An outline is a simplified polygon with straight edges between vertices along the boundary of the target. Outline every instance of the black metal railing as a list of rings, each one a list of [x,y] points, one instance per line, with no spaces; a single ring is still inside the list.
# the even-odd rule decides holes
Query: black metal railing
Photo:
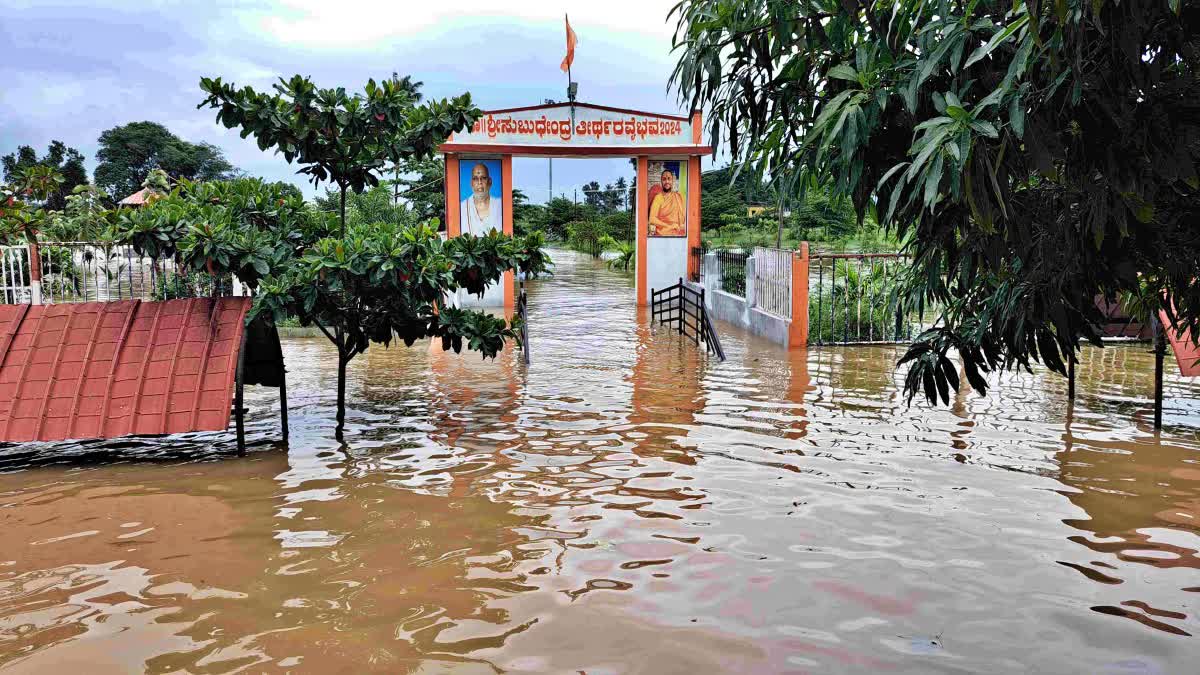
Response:
[[[694,282],[701,282],[704,276],[704,258],[707,252],[707,246],[702,244],[701,246],[695,246],[690,248],[690,258],[688,271],[690,280]]]
[[[704,290],[690,287],[681,278],[677,284],[661,290],[651,290],[651,310],[653,319],[667,326],[674,324],[680,334],[690,339],[698,346],[702,343],[722,361],[726,358],[718,336],[706,309]]]
[[[900,280],[910,264],[908,257],[899,253],[817,253],[811,256],[809,276],[809,335],[811,344],[842,344],[893,343],[910,341],[929,326],[938,314],[931,307],[904,308],[899,301]]]
[[[740,251],[720,250],[716,252],[720,290],[744,298],[746,294],[746,264],[749,254]]]
[[[517,315],[520,320],[519,330],[523,360],[526,365],[530,364],[530,348],[528,334],[528,327],[527,296],[523,287],[520,291],[517,303]]]

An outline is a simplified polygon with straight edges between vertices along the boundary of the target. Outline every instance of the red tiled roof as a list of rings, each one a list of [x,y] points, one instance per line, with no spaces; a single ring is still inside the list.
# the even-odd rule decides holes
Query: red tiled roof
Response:
[[[133,434],[166,434],[206,430],[224,430],[228,427],[238,359],[250,298],[224,297],[185,299],[156,302],[134,300],[54,305],[0,305],[0,441],[17,442],[120,437]]]
[[[1195,345],[1191,339],[1190,332],[1186,330],[1178,334],[1171,326],[1170,322],[1165,312],[1160,311],[1159,315],[1161,324],[1165,331],[1180,370],[1181,375],[1187,377],[1200,376],[1200,348]]]
[[[141,205],[145,203],[152,192],[149,188],[143,188],[138,191],[129,195],[120,201],[119,204],[131,206]]]

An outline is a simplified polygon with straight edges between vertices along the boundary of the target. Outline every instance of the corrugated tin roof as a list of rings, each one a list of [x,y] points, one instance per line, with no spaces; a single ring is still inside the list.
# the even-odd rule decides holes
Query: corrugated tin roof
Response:
[[[120,437],[135,434],[167,434],[206,430],[224,430],[228,427],[238,359],[250,298],[224,297],[184,299],[156,302],[135,300],[53,305],[0,305],[0,441],[17,442]]]

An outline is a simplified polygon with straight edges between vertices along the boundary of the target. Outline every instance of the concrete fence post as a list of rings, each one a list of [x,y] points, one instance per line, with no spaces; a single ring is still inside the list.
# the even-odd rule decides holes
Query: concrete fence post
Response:
[[[38,305],[43,304],[42,283],[42,279],[39,250],[36,242],[30,242],[27,246],[29,258],[30,288],[31,304]]]
[[[746,258],[744,270],[745,274],[745,295],[746,305],[748,309],[757,306],[757,295],[755,286],[756,258],[752,255]]]
[[[711,252],[704,255],[703,266],[704,264],[703,286],[706,290],[710,297],[714,291],[721,288],[720,267],[716,252]]]
[[[801,242],[798,250],[793,253],[791,287],[791,321],[789,326],[788,347],[806,347],[809,334],[809,271],[810,263],[808,242]]]

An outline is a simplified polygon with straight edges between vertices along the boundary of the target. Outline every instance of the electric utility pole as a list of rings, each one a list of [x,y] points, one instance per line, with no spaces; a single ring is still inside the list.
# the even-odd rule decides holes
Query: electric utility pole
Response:
[[[553,198],[553,163],[552,158],[548,158],[549,185],[548,190],[548,198],[547,205]],[[544,99],[544,104],[551,105],[556,102],[552,99]]]

